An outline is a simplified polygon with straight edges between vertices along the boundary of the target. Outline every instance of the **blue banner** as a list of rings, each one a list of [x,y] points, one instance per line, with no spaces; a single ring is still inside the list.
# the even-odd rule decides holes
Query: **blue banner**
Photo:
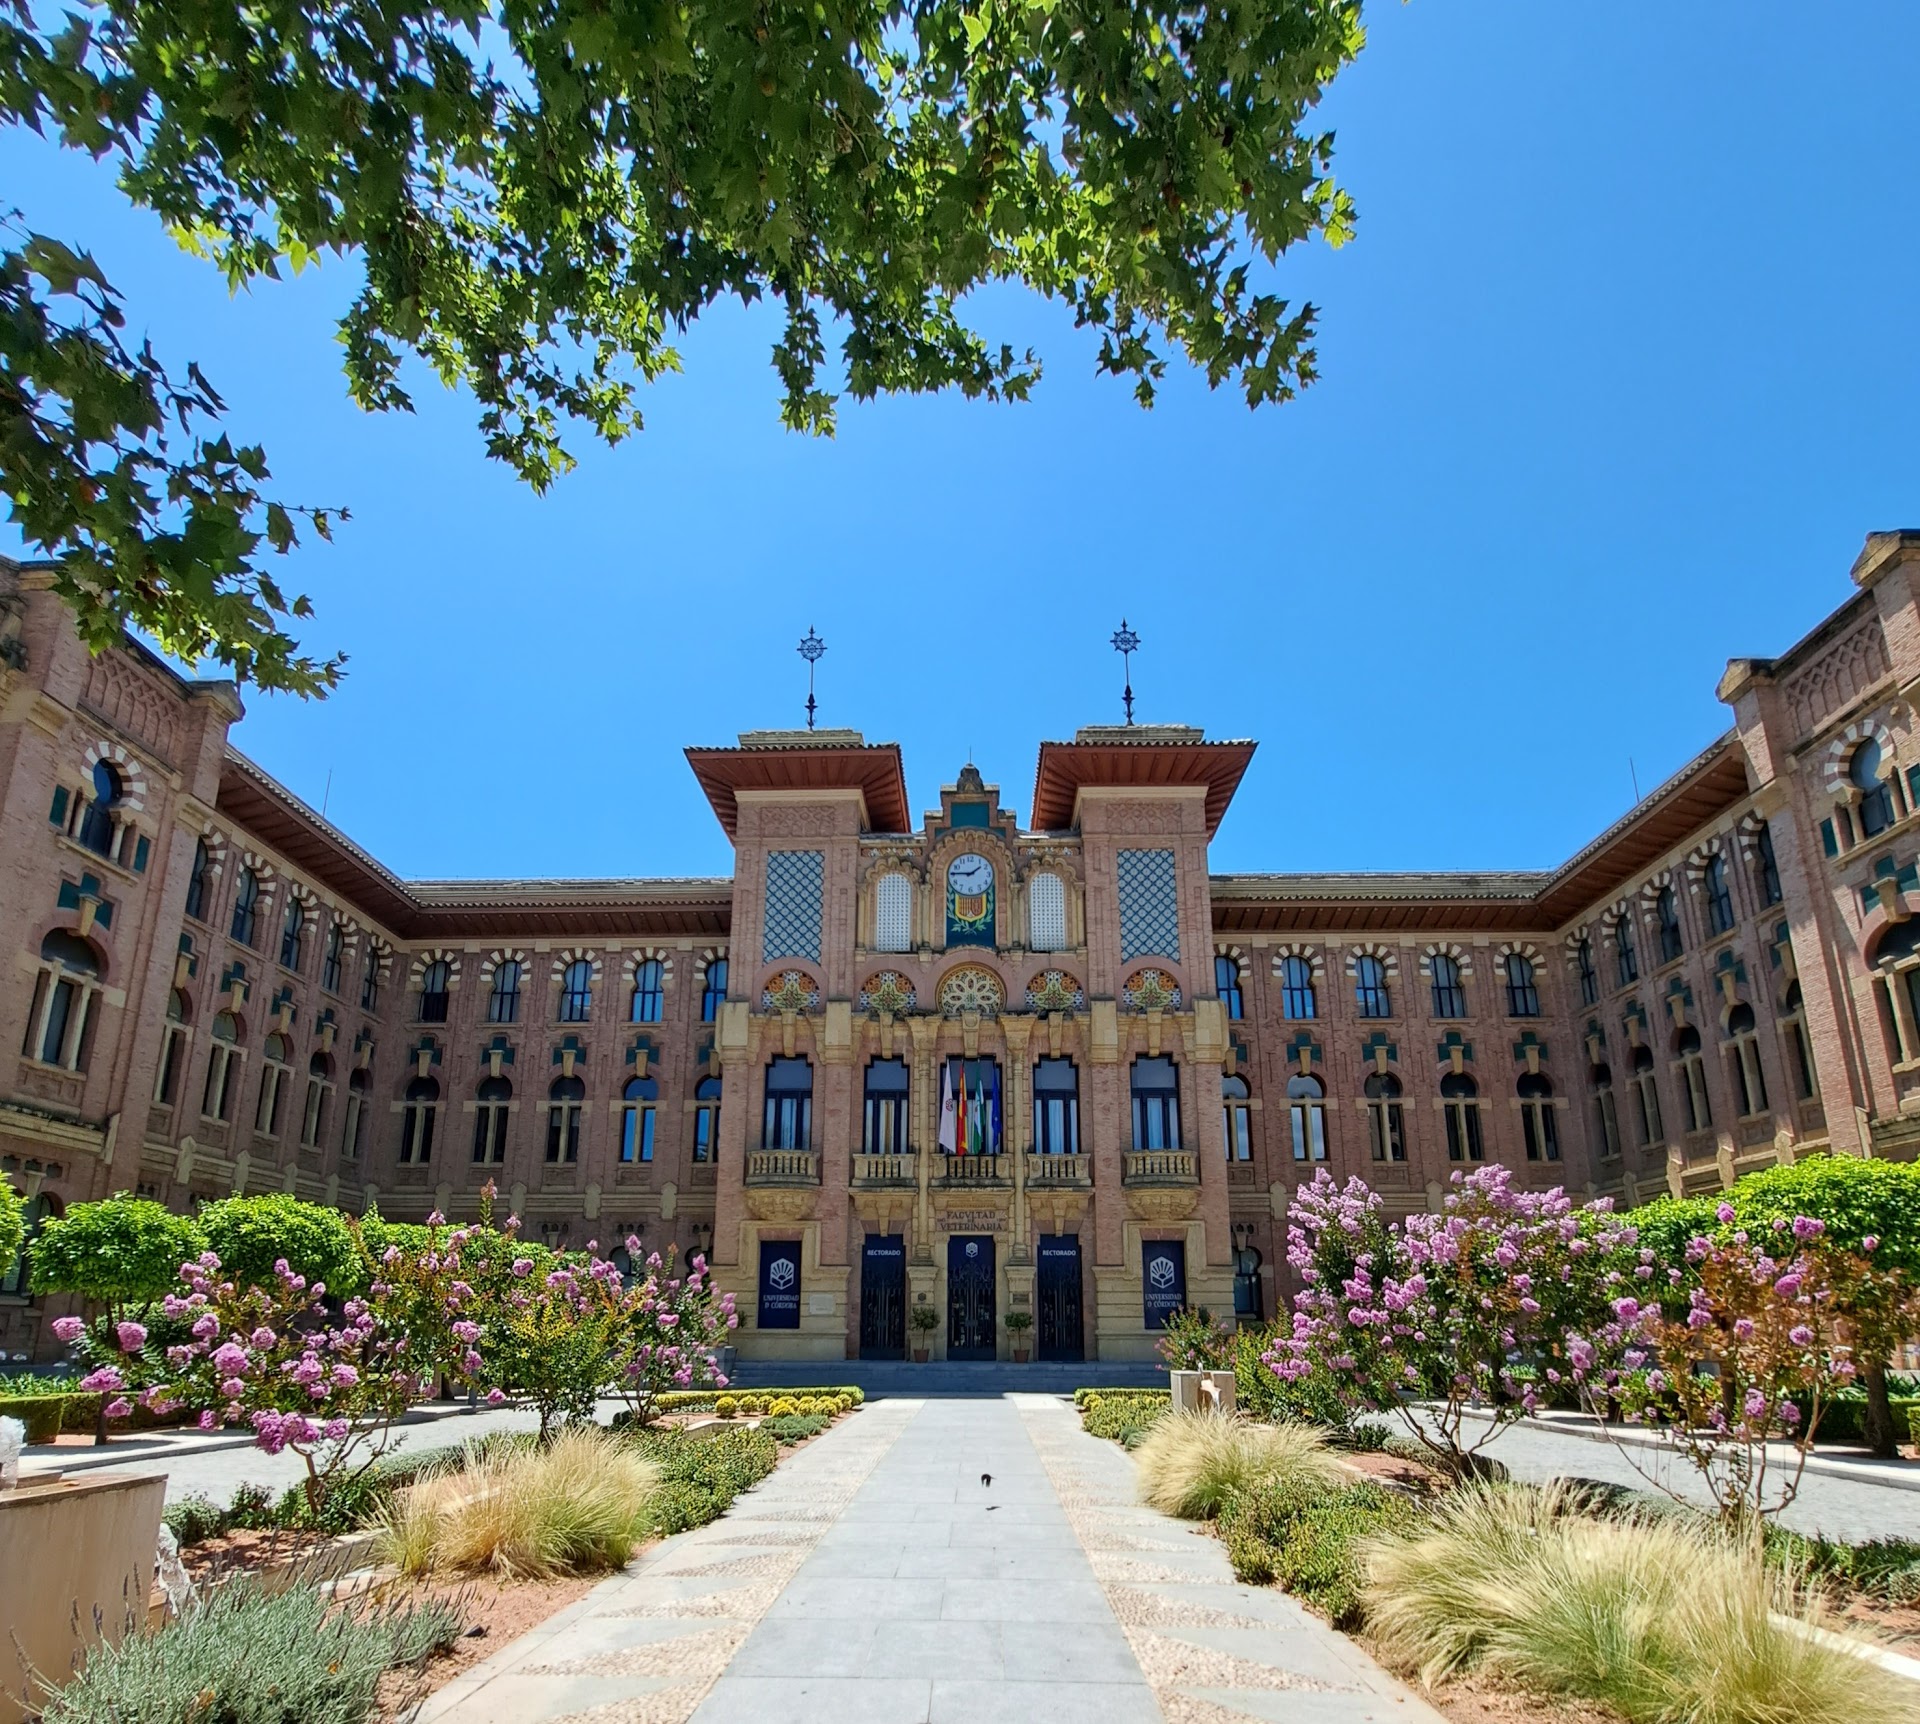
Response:
[[[1147,1330],[1164,1329],[1168,1317],[1186,1304],[1185,1241],[1148,1241],[1143,1242],[1144,1320]]]
[[[795,1329],[799,1328],[801,1244],[797,1241],[762,1241],[756,1324],[763,1329]]]

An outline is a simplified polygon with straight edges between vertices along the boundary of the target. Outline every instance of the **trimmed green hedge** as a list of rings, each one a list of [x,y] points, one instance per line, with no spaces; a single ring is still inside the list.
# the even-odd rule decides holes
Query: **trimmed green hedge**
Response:
[[[1125,1398],[1140,1398],[1170,1401],[1170,1388],[1117,1387],[1105,1388],[1097,1386],[1078,1387],[1073,1393],[1074,1403],[1077,1409],[1084,1411],[1089,1400],[1096,1397],[1105,1400]]]
[[[1170,1393],[1165,1391],[1092,1391],[1082,1400],[1076,1396],[1081,1409],[1083,1430],[1096,1437],[1117,1441],[1129,1449],[1170,1409]]]
[[[1866,1405],[1864,1393],[1842,1393],[1823,1408],[1815,1435],[1816,1443],[1858,1441],[1863,1438]],[[1915,1414],[1920,1413],[1920,1396],[1891,1396],[1893,1427],[1896,1432],[1909,1425]]]

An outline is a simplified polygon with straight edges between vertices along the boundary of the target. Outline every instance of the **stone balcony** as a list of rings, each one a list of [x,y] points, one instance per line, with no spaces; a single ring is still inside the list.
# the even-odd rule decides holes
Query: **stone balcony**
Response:
[[[1013,1156],[1005,1154],[964,1156],[943,1154],[935,1159],[934,1183],[947,1188],[990,1188],[1010,1186],[1012,1182]]]
[[[852,1160],[851,1185],[857,1189],[915,1188],[918,1180],[918,1154],[910,1149],[904,1153],[855,1154]]]
[[[1065,1154],[1055,1155],[1029,1154],[1026,1158],[1026,1183],[1029,1189],[1085,1189],[1091,1186],[1090,1158],[1081,1154]]]
[[[1137,1150],[1125,1152],[1123,1179],[1126,1186],[1188,1186],[1198,1183],[1197,1159],[1195,1152],[1182,1150]]]
[[[812,1150],[763,1150],[748,1152],[744,1181],[747,1186],[778,1187],[817,1186],[820,1182],[820,1155]]]

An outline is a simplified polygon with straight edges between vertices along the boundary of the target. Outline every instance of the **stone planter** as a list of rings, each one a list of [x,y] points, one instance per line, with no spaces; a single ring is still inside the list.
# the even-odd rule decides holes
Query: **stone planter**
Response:
[[[144,1620],[154,1572],[166,1477],[94,1474],[79,1478],[31,1482],[0,1494],[0,1618],[9,1635],[0,1652],[0,1724],[22,1724],[32,1669],[57,1682],[73,1670],[98,1635],[113,1644]]]
[[[912,1358],[915,1363],[924,1364],[928,1362],[930,1355],[930,1348],[917,1346],[912,1349]]]

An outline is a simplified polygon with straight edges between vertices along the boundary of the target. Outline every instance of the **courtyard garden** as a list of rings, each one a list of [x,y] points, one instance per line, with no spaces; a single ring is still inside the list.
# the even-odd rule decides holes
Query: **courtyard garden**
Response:
[[[1299,1289],[1288,1321],[1231,1335],[1194,1310],[1172,1320],[1162,1348],[1173,1367],[1233,1372],[1235,1412],[1175,1410],[1162,1391],[1084,1390],[1076,1397],[1086,1430],[1132,1450],[1144,1503],[1216,1530],[1241,1581],[1284,1588],[1428,1691],[1449,1716],[1739,1724],[1920,1718],[1920,1638],[1920,1514],[1859,1545],[1803,1535],[1783,1526],[1826,1434],[1890,1454],[1919,1439],[1917,1383],[1893,1367],[1903,1343],[1920,1330],[1920,1168],[1832,1159],[1761,1173],[1712,1200],[1661,1203],[1629,1215],[1515,1187],[1498,1168],[1458,1177],[1440,1213],[1388,1220],[1377,1193],[1321,1175],[1292,1204],[1288,1257]],[[1490,1453],[1500,1432],[1552,1411],[1582,1418],[1640,1478],[1637,1488],[1573,1478],[1522,1484]]]

